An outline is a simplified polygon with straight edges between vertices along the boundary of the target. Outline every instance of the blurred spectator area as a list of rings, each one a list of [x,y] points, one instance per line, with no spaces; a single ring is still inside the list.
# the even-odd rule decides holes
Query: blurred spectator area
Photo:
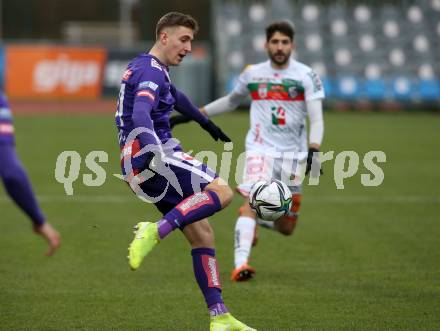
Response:
[[[107,40],[106,33],[115,28],[110,25],[116,25],[125,20],[130,22],[135,35],[141,40],[155,40],[155,24],[161,16],[170,11],[178,11],[191,14],[198,20],[201,28],[196,39],[206,42],[210,37],[210,1],[190,0],[185,1],[175,0],[160,1],[142,0],[6,0],[0,0],[1,18],[1,36],[3,40],[32,40],[61,41],[63,37],[74,38],[78,35],[78,30],[88,30],[99,37],[103,37]],[[110,42],[114,44],[118,34]]]
[[[117,42],[124,47],[132,47],[135,45],[139,44],[139,31],[136,26],[131,22],[127,22],[123,24],[112,22],[78,22],[70,21],[62,24],[62,34],[63,40],[70,44],[96,44],[112,45]]]
[[[220,95],[231,89],[237,76],[247,64],[266,60],[264,27],[273,20],[286,19],[292,21],[296,29],[294,57],[312,67],[322,78],[329,99],[416,102],[426,101],[438,104],[440,99],[440,0],[398,1],[340,1],[336,2],[318,1],[293,1],[283,0],[261,1],[249,1],[217,0],[214,6],[216,30],[224,33],[215,33],[220,64],[218,70]]]
[[[175,0],[159,1],[137,0],[0,0],[1,16],[1,35],[5,52],[9,46],[18,44],[43,45],[95,46],[105,48],[107,55],[104,67],[102,90],[104,95],[116,95],[119,82],[119,75],[131,56],[150,47],[155,38],[155,24],[162,15],[173,10],[191,14],[199,21],[200,29],[195,39],[200,45],[192,58],[186,59],[180,68],[170,71],[177,86],[185,90],[200,104],[230,91],[237,77],[247,64],[256,63],[267,59],[264,28],[274,20],[286,19],[292,21],[296,28],[294,57],[312,67],[322,78],[328,100],[355,102],[364,101],[381,103],[390,101],[407,105],[412,104],[428,103],[440,109],[440,0],[398,1],[387,0],[351,1],[257,0],[189,0],[185,1]],[[61,63],[66,64],[65,56],[61,54]]]

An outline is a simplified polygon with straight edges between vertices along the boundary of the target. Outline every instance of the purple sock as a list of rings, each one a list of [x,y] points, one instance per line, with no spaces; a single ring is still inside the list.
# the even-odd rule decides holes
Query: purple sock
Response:
[[[24,169],[19,160],[15,151],[15,146],[11,144],[0,144],[0,176],[4,182],[5,188],[8,193],[15,202],[30,218],[35,225],[40,225],[44,223],[45,218],[40,209],[32,189],[31,184]]]
[[[221,294],[221,287],[217,263],[215,256],[215,250],[211,248],[196,248],[191,251],[193,262],[193,266],[195,277],[205,299],[211,316],[215,316],[229,312],[224,303]]]
[[[220,201],[216,193],[212,191],[204,191],[193,194],[181,202],[165,215],[163,219],[158,222],[158,227],[159,235],[162,240],[165,237],[171,232],[177,228],[182,228],[189,224],[203,219],[212,215],[221,209]]]

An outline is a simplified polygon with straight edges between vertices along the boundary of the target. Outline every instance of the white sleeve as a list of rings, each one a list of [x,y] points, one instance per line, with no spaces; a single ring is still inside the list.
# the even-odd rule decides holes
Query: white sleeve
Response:
[[[229,94],[214,101],[210,103],[204,107],[208,116],[208,117],[216,115],[225,112],[231,111],[238,107],[240,103],[244,101],[249,92],[247,85],[248,76],[249,70],[249,65],[239,76],[232,92]]]
[[[309,138],[309,144],[316,144],[321,145],[323,139],[324,129],[323,115],[322,104],[322,99],[313,99],[315,100],[307,101],[306,105],[309,118],[310,129]]]
[[[310,69],[304,76],[303,81],[304,86],[305,90],[305,98],[306,102],[309,101],[317,99],[323,99],[325,96],[323,85],[319,77],[314,71]]]
[[[245,96],[238,94],[234,89],[231,93],[212,102],[205,106],[204,106],[206,113],[208,117],[214,116],[221,113],[231,111],[238,107],[241,102],[243,101]]]

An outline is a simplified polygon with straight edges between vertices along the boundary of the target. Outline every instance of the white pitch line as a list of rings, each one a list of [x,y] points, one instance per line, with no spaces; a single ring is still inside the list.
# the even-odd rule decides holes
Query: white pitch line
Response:
[[[440,204],[440,196],[420,196],[416,195],[400,196],[382,196],[378,195],[376,196],[362,195],[342,196],[336,195],[320,196],[306,195],[303,201],[305,203],[330,203],[347,204],[366,203],[383,204],[394,203],[398,204],[405,203]],[[41,195],[37,197],[38,201],[45,203],[129,203],[137,200],[133,194],[128,194],[126,195],[74,195],[70,196],[62,195]],[[0,199],[0,204],[9,203],[12,201],[7,197],[3,195]]]

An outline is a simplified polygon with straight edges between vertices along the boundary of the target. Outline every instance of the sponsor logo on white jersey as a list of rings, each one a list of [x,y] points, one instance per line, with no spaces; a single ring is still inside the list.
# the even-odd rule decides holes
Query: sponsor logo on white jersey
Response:
[[[258,83],[275,83],[279,82],[279,79],[275,77],[273,77],[262,75],[264,76],[253,76],[249,81],[249,82]]]
[[[58,88],[62,88],[68,92],[76,92],[84,87],[93,86],[98,85],[100,78],[100,66],[98,61],[82,60],[71,60],[66,53],[53,60],[43,60],[38,63],[37,64],[33,73],[33,85],[36,91],[43,92],[52,92]]]
[[[293,99],[297,97],[298,96],[298,92],[296,87],[294,86],[288,88],[288,93],[289,97]]]
[[[258,94],[260,98],[265,98],[267,95],[268,90],[267,85],[268,84],[259,84],[258,89]]]

